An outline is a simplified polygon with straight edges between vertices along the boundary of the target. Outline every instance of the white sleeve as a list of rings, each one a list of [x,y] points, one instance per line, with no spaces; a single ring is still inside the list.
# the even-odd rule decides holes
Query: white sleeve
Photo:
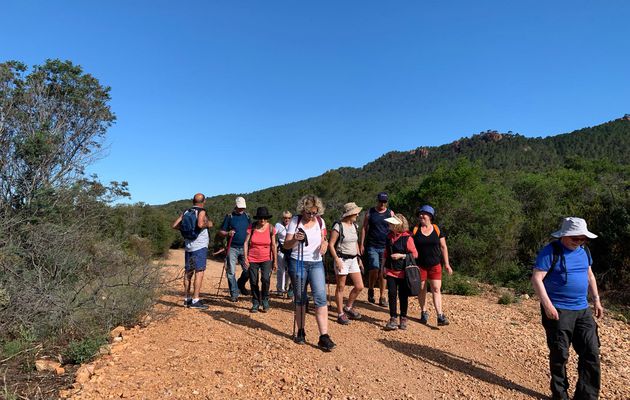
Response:
[[[335,223],[332,228],[333,231],[337,231],[338,233],[340,231],[339,227],[339,223]]]
[[[287,234],[295,234],[297,227],[297,216],[293,216],[291,220],[287,229]]]

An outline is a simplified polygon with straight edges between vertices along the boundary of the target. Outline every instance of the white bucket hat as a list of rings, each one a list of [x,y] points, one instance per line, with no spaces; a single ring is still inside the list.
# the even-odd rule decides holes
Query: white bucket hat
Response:
[[[575,217],[568,217],[563,219],[563,221],[560,230],[552,233],[551,236],[558,238],[566,236],[579,236],[583,235],[591,239],[597,238],[598,236],[588,231],[586,222],[584,219]]]
[[[394,216],[393,216],[385,219],[385,221],[393,225],[397,225],[402,224],[402,221],[397,218]]]
[[[242,197],[237,197],[235,200],[235,204],[236,208],[246,208],[246,202],[244,198]]]

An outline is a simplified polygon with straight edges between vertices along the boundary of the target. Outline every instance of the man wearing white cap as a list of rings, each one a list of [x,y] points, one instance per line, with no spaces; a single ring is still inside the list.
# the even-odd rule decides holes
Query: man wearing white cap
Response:
[[[592,261],[588,249],[582,245],[589,239],[593,239],[598,236],[590,232],[584,219],[573,217],[564,218],[560,230],[551,234],[558,239],[544,247],[537,256],[532,275],[532,285],[541,302],[542,323],[545,330],[549,349],[549,360],[551,376],[550,386],[553,399],[568,399],[569,383],[566,374],[566,364],[571,343],[579,357],[578,368],[578,379],[573,399],[598,399],[600,385],[600,376],[599,341],[597,326],[587,300],[588,292],[594,304],[593,310],[597,319],[603,315],[603,308],[600,301],[595,277],[591,268]]]
[[[245,286],[249,279],[249,274],[245,265],[245,261],[244,244],[246,239],[248,227],[252,224],[249,215],[245,212],[246,206],[246,202],[244,198],[239,196],[235,200],[235,206],[231,214],[226,215],[221,226],[220,235],[230,237],[229,242],[229,251],[227,255],[227,263],[226,272],[230,293],[230,299],[234,302],[238,301],[239,294],[245,295],[249,294]],[[236,272],[236,262],[240,263],[243,270],[238,281],[235,276]]]

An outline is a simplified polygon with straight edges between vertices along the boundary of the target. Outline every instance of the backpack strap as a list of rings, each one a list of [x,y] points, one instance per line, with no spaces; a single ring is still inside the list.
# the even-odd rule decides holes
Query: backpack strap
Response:
[[[555,268],[555,267],[558,262],[565,263],[564,258],[562,246],[558,240],[551,242],[552,248],[552,260],[551,265],[544,278],[543,277],[543,282],[548,278]]]
[[[438,226],[436,224],[432,224],[432,225],[438,236],[439,239],[440,234],[440,230]],[[415,236],[419,229],[419,225],[415,225],[417,226],[414,226],[412,236]]]
[[[592,266],[592,258],[590,250],[587,245],[582,245],[582,246],[585,251],[587,256],[588,262],[589,267]]]
[[[339,227],[339,237],[336,243],[335,244],[335,249],[338,253],[338,250],[340,247],[344,239],[343,229],[343,225],[342,221],[336,221],[333,223],[333,227],[337,224]]]

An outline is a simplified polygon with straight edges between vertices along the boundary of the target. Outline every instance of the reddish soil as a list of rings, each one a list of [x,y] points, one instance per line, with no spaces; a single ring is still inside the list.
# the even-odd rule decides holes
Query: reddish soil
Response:
[[[445,309],[452,325],[437,328],[433,309],[430,324],[425,326],[418,323],[419,310],[416,299],[410,302],[411,323],[407,331],[384,332],[383,327],[389,315],[386,309],[367,303],[363,292],[357,305],[364,318],[345,326],[337,325],[335,309],[330,308],[330,333],[337,346],[330,354],[316,349],[317,333],[314,315],[307,315],[307,345],[296,345],[291,340],[293,317],[291,302],[286,299],[272,298],[270,313],[249,314],[250,299],[244,297],[237,303],[228,302],[225,277],[219,296],[215,296],[222,267],[220,263],[209,261],[204,283],[204,299],[211,307],[204,311],[182,308],[181,283],[177,282],[156,307],[156,312],[169,311],[167,318],[154,319],[144,328],[137,327],[124,332],[122,342],[113,346],[112,354],[94,361],[95,373],[72,398],[83,399],[132,398],[137,399],[312,399],[547,399],[548,389],[547,352],[537,301],[529,300],[507,306],[497,304],[497,296],[491,294],[475,297],[444,296]],[[630,326],[605,316],[598,324],[601,338],[603,399],[630,399]],[[180,273],[184,253],[173,251],[165,269],[172,274]],[[572,353],[569,369],[572,388],[576,380],[576,355]]]

